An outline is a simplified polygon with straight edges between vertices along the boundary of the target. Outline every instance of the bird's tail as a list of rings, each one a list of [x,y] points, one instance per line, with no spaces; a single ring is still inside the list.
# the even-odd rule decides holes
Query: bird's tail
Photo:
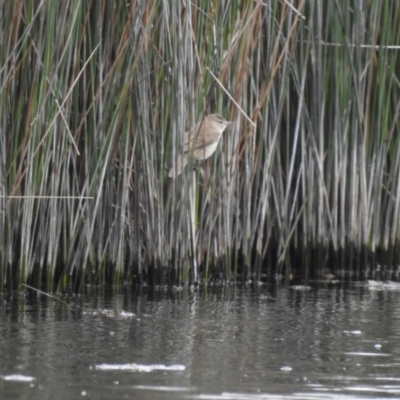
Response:
[[[170,178],[174,178],[181,174],[181,173],[183,169],[186,165],[188,161],[188,157],[187,154],[182,155],[178,155],[176,165],[171,168],[168,174],[168,175]]]

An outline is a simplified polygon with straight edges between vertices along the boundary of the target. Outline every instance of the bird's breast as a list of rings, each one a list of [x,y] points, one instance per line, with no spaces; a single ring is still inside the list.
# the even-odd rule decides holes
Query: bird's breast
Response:
[[[208,158],[213,154],[217,147],[219,142],[219,140],[215,142],[216,143],[209,144],[200,148],[195,150],[194,153],[194,157],[199,160],[204,160]]]

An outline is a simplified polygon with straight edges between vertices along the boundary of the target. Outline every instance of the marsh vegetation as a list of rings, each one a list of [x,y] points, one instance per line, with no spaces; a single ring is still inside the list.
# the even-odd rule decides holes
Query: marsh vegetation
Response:
[[[50,291],[63,289],[72,284],[77,291],[84,283],[139,283],[176,284],[225,280],[258,280],[265,277],[317,274],[344,269],[359,277],[379,264],[396,269],[399,257],[400,219],[400,56],[400,3],[393,1],[231,1],[176,1],[152,0],[140,2],[21,0],[2,2],[0,12],[0,288],[15,287],[24,282]],[[167,174],[178,154],[183,134],[206,114],[217,113],[234,123],[224,134],[214,155],[204,162],[190,161],[183,174],[173,180]]]

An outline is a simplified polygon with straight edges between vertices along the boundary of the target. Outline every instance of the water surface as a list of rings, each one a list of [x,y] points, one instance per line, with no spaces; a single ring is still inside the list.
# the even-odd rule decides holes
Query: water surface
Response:
[[[119,295],[90,294],[65,299],[69,307],[42,296],[4,296],[0,312],[0,399],[69,399],[86,398],[101,399],[122,398],[159,399],[335,399],[400,398],[400,291],[397,285],[354,285],[346,289],[339,285],[313,287],[308,290],[301,288],[252,287],[173,292],[146,289]]]

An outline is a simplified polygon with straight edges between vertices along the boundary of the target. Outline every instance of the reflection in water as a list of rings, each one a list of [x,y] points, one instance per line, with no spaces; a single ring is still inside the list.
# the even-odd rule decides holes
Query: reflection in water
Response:
[[[368,398],[400,396],[400,379],[398,375],[400,364],[400,291],[360,285],[349,288],[330,287],[296,290],[285,288],[228,288],[207,292],[184,291],[179,292],[145,291],[116,296],[91,294],[83,298],[65,298],[68,307],[46,298],[27,299],[20,297],[5,299],[1,311],[0,338],[0,398],[76,398],[87,394],[90,398],[138,397],[142,399],[211,398],[291,399],[312,398]],[[31,379],[10,379],[14,376]]]

